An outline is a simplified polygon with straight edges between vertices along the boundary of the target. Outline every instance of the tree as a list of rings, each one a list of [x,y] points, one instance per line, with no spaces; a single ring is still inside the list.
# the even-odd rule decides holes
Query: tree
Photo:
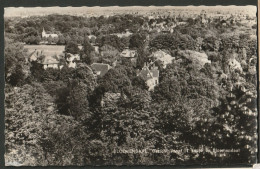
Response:
[[[81,58],[82,61],[87,64],[90,65],[94,62],[95,54],[95,52],[92,52],[88,54],[83,54]]]
[[[189,143],[192,146],[196,147],[202,144],[203,139],[195,143],[193,134],[198,136],[200,138],[204,138],[203,134],[205,126],[200,126],[205,124],[204,119],[208,119],[207,124],[208,122],[210,126],[214,118],[211,114],[211,109],[219,104],[218,100],[220,96],[221,91],[218,85],[214,84],[213,80],[200,73],[195,69],[191,67],[192,71],[184,68],[173,63],[173,64],[166,67],[165,72],[162,72],[159,85],[155,87],[153,94],[152,92],[153,105],[152,109],[161,112],[159,119],[161,119],[160,125],[165,133],[178,132],[182,135],[178,136],[182,140]],[[194,131],[198,131],[198,129],[202,129],[198,133],[194,134]]]
[[[18,85],[18,86],[23,84],[26,76],[25,75],[23,71],[23,69],[22,65],[17,65],[15,68],[14,72],[12,74],[9,78],[8,81],[11,85],[15,86]]]
[[[70,115],[77,119],[81,118],[89,113],[89,107],[87,91],[88,86],[81,81],[74,79],[76,80],[72,80],[69,84],[69,94],[67,99],[69,107],[69,109],[68,110]]]
[[[129,105],[128,103],[129,108],[137,110],[145,110],[149,109],[150,105],[151,99],[150,93],[146,90],[144,90],[141,88],[133,88],[132,92],[131,90],[131,95],[129,99]],[[146,85],[145,87],[147,88]]]
[[[118,59],[119,59],[119,54],[120,54],[118,50],[115,48],[109,45],[105,45],[101,47],[100,50],[101,56],[100,58],[102,63],[105,60],[109,60],[109,64],[111,64]]]
[[[42,82],[43,80],[43,74],[44,70],[43,65],[37,62],[37,61],[33,61],[32,60],[30,69],[32,76],[32,78],[36,80],[34,81],[38,81]]]
[[[143,48],[146,38],[147,37],[143,34],[137,33],[139,34],[134,34],[130,37],[129,44],[129,48],[135,48],[135,49],[139,48]]]
[[[95,43],[96,42],[96,38],[92,36],[90,39],[90,43]]]
[[[133,78],[132,81],[132,86],[135,87],[145,90],[149,89],[148,88],[148,86],[147,86],[145,81],[139,76],[137,76]]]
[[[7,83],[9,83],[14,86],[23,84],[30,73],[29,67],[26,62],[25,57],[26,54],[25,53],[23,47],[20,43],[16,43],[12,40],[8,38],[6,38],[5,41],[5,52],[4,50],[5,56],[5,78]]]
[[[65,46],[65,52],[73,54],[79,54],[79,49],[77,43],[73,41],[68,42]]]
[[[90,64],[88,65],[92,64],[94,56],[94,51],[95,51],[94,47],[90,44],[88,40],[85,40],[83,44],[83,46],[80,52],[82,62],[85,63]]]
[[[123,69],[119,69],[120,68],[116,69],[111,69],[101,78],[99,83],[100,85],[100,86],[104,87],[105,91],[107,92],[122,93],[120,94],[126,93],[124,94],[129,93],[129,87],[131,86],[131,82],[127,74],[127,71]]]
[[[219,41],[216,37],[210,36],[208,37],[207,37],[203,40],[202,49],[205,51],[213,51],[218,52],[220,47],[220,42],[221,44],[220,39]]]
[[[62,35],[61,34],[58,38],[58,40],[57,44],[60,45],[64,45],[65,43],[65,37]]]
[[[68,101],[69,108],[69,112],[74,118],[78,119],[82,117],[88,116],[89,112],[89,102],[88,100],[92,94],[92,93],[97,85],[96,82],[94,75],[92,71],[88,66],[83,64],[79,64],[77,68],[75,70],[72,76],[73,78],[69,81],[68,85],[69,93],[67,101]]]
[[[148,57],[151,53],[147,50],[143,48],[138,48],[137,51],[137,55],[136,68],[140,69],[140,71],[143,67],[145,62],[149,62],[149,57]]]
[[[53,37],[49,36],[50,37],[47,37],[48,44],[52,44],[53,42]]]
[[[125,47],[127,47],[128,38],[120,38],[115,35],[108,35],[104,36],[99,36],[96,40],[97,43],[101,46],[103,46],[107,44],[108,45],[115,47],[118,51],[122,51]]]
[[[53,99],[44,89],[41,84],[37,83],[33,83],[31,86],[27,84],[21,87],[14,88],[8,85],[5,90],[6,98],[5,111],[6,128],[5,132],[6,136],[6,161],[12,163],[10,162],[16,161],[24,165],[29,165],[46,164],[46,160],[44,157],[44,153],[41,146],[38,143],[45,133],[47,135],[48,130],[43,129],[42,122],[50,118],[47,118],[51,113],[55,112],[55,107],[53,103]],[[18,153],[14,150],[20,150],[21,153]]]
[[[222,100],[220,105],[214,109],[214,115],[217,117],[216,124],[212,129],[214,131],[210,131],[214,136],[211,137],[215,139],[215,147],[222,148],[228,148],[239,149],[240,151],[229,157],[229,163],[234,163],[238,162],[245,163],[254,163],[256,155],[256,141],[257,137],[256,122],[256,118],[257,114],[255,106],[256,104],[256,92],[253,86],[247,83],[248,84],[243,84],[234,86],[227,96]]]
[[[156,36],[149,44],[150,48],[161,49],[174,50],[178,49],[185,50],[183,49],[187,50],[188,49],[193,50],[196,48],[196,44],[195,41],[190,35],[186,34],[182,34],[178,32],[173,33],[175,34],[164,34]]]

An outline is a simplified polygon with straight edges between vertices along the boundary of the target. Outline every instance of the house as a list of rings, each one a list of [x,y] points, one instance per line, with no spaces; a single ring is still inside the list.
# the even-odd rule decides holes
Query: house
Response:
[[[177,22],[177,25],[183,25],[187,24],[187,22]]]
[[[175,58],[165,52],[161,50],[160,50],[158,51],[157,51],[151,54],[149,57],[153,57],[157,60],[160,60],[162,62],[163,66],[163,68],[166,68],[167,64],[169,64],[173,62],[171,61],[175,59]]]
[[[99,46],[97,44],[91,43],[92,46],[97,54],[99,53]]]
[[[115,35],[120,38],[132,36],[130,35],[134,34],[128,31],[130,30],[126,30],[126,31],[122,33],[116,33],[111,35]]]
[[[203,53],[191,50],[181,50],[183,51],[178,51],[178,55],[184,57],[182,58],[187,58],[184,60],[187,60],[192,61],[192,62],[197,69],[199,69],[203,68],[206,63],[211,64],[211,60],[209,60],[207,54],[205,53]]]
[[[47,34],[44,29],[44,27],[42,33],[42,38],[46,38],[50,37],[54,38],[58,38],[58,34]]]
[[[238,71],[242,72],[242,68],[240,63],[234,58],[231,58],[228,60],[228,64],[231,70],[240,70]]]
[[[165,28],[161,29],[161,32],[164,33],[173,33],[174,32],[173,28],[169,27],[163,27]]]
[[[149,87],[148,89],[149,91],[153,90],[155,86],[159,84],[159,72],[158,67],[157,67],[153,65],[150,70],[149,67],[145,62],[144,68],[143,66],[142,70],[138,73],[137,77],[138,76],[142,77],[145,81],[147,86]]]
[[[208,19],[202,18],[201,21],[202,24],[207,24],[208,23]]]
[[[94,71],[95,69],[96,75],[103,77],[111,68],[111,66],[107,64],[101,63],[93,63],[91,66]]]
[[[35,49],[35,50],[28,55],[29,56],[25,58],[27,63],[28,61],[32,62],[30,61],[35,61],[40,57],[38,56],[42,55],[42,50],[41,52]]]
[[[128,58],[134,58],[135,57],[137,53],[136,50],[124,49],[120,55],[121,57]]]
[[[124,49],[120,55],[122,59],[122,60],[126,59],[131,61],[132,63],[132,64],[136,65],[137,57],[136,58],[137,52],[136,50]]]
[[[248,72],[251,74],[253,74],[253,75],[257,73],[257,67],[256,69],[257,61],[257,57],[253,55],[249,60],[248,68]]]
[[[68,67],[75,68],[76,66],[76,61],[79,61],[80,59],[80,58],[79,54],[75,54],[67,53],[66,56],[66,60],[68,64]]]
[[[241,72],[243,71],[242,67],[240,63],[240,61],[239,63],[236,59],[238,54],[236,53],[232,53],[232,54],[229,60],[228,61],[228,65],[231,70],[237,70]]]
[[[165,22],[160,22],[162,23],[156,23],[155,26],[160,28],[164,28],[164,26]]]
[[[43,59],[41,63],[42,64],[44,69],[51,68],[56,69],[60,69],[64,66],[60,66],[60,63],[58,57],[55,55],[50,57],[43,56]]]

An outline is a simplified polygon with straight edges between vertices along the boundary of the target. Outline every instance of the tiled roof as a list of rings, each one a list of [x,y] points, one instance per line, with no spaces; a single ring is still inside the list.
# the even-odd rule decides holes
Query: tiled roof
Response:
[[[159,70],[153,69],[152,68],[151,72],[153,75],[153,77],[159,77]]]
[[[33,55],[36,54],[36,50],[33,51],[33,52],[28,55],[28,59],[29,58]]]
[[[141,76],[144,80],[148,80],[152,78],[159,77],[159,70],[155,69],[148,70],[150,69],[147,67],[145,67],[140,71],[139,76]]]
[[[57,56],[48,57],[44,56],[44,58],[42,64],[45,64],[43,65],[48,64],[59,64],[59,60],[58,60]]]
[[[94,63],[90,66],[97,72],[100,72],[100,74],[99,74],[101,77],[105,75],[111,67],[109,66],[111,65],[100,63]]]
[[[42,64],[59,64],[59,61],[50,59],[45,59]]]

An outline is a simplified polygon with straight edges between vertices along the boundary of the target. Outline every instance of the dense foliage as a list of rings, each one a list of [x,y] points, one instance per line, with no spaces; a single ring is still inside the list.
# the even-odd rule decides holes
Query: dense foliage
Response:
[[[49,15],[41,17],[5,19],[5,77],[6,81],[5,96],[5,115],[6,161],[11,165],[16,163],[24,165],[93,165],[111,164],[120,165],[187,164],[223,164],[254,163],[256,158],[256,75],[255,71],[256,39],[248,35],[253,32],[241,31],[247,29],[246,25],[230,24],[223,29],[223,24],[217,19],[207,25],[202,25],[199,19],[187,18],[187,25],[178,25],[173,32],[161,33],[154,31],[149,32],[139,29],[145,25],[152,27],[153,22],[165,22],[169,24],[175,22],[173,18],[163,18],[151,19],[130,15],[118,15],[107,17],[94,17],[88,18],[64,15]],[[37,44],[41,41],[40,34],[43,27],[47,31],[60,34],[55,43],[62,45],[66,44],[64,53],[79,54],[81,58],[75,69],[65,66],[61,69],[44,68],[35,61],[29,63],[26,51],[20,42],[31,44]],[[160,69],[159,83],[153,91],[148,91],[148,87],[144,79],[137,75],[144,63],[153,61]],[[173,61],[164,68],[161,61],[150,57],[151,53],[158,50],[165,51],[174,57]],[[127,60],[120,62],[120,53],[126,46],[137,51],[137,63],[133,64]],[[90,65],[94,62],[98,62],[110,64],[112,68],[102,77],[97,77]],[[128,37],[119,37],[114,34],[129,30],[134,33]],[[146,151],[142,153],[126,153],[122,151],[131,150]],[[98,44],[98,53],[92,46],[94,42]],[[89,39],[88,35],[95,35],[97,39]],[[52,43],[54,39],[46,39]],[[80,50],[78,44],[83,45]],[[236,150],[228,153],[227,150]]]

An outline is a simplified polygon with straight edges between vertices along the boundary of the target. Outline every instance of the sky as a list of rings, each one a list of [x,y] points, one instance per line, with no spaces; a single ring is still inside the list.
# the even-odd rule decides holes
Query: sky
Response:
[[[27,16],[42,15],[47,15],[56,13],[59,14],[68,14],[72,15],[75,14],[75,15],[91,13],[96,14],[105,14],[114,11],[118,12],[133,11],[145,11],[163,9],[172,10],[176,9],[191,10],[189,9],[196,10],[200,10],[204,9],[211,10],[228,10],[230,11],[235,10],[239,10],[244,9],[253,14],[256,14],[256,6],[235,6],[231,5],[233,6],[197,6],[199,7],[191,6],[166,6],[162,7],[158,6],[135,6],[121,7],[117,6],[105,7],[94,6],[94,7],[58,7],[59,6],[51,7],[11,7],[5,8],[5,12],[4,16],[7,17]]]

